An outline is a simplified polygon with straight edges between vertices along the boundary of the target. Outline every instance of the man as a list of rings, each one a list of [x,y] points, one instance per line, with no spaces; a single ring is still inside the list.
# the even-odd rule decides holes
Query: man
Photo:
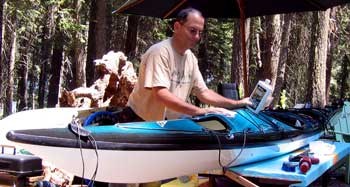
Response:
[[[227,108],[231,109],[251,105],[250,99],[246,98],[239,100],[233,100],[223,97],[212,90],[208,89],[199,70],[197,59],[190,49],[194,47],[200,40],[201,34],[204,28],[204,24],[205,20],[200,12],[195,9],[190,8],[182,10],[179,14],[174,24],[174,32],[172,37],[150,47],[142,57],[141,62],[138,81],[134,89],[129,98],[128,104],[130,111],[143,120],[150,121],[178,118],[185,114],[190,116],[203,115],[210,113],[230,114],[229,110],[223,108]],[[201,108],[186,102],[189,98],[190,94],[194,94],[202,102],[217,107]]]

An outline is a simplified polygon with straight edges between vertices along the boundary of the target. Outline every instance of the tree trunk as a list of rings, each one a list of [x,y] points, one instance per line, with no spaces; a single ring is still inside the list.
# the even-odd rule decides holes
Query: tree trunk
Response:
[[[19,103],[18,104],[18,111],[22,111],[27,109],[28,107],[28,94],[27,90],[28,74],[28,64],[26,63],[22,64],[21,63],[21,67],[19,69],[19,76],[21,76],[17,78],[19,78],[18,83],[17,98]]]
[[[240,33],[239,28],[237,25],[239,24],[238,21],[234,21],[233,36],[232,54],[231,73],[231,81],[236,84],[239,85],[243,84],[243,67],[241,51],[242,49],[240,39]]]
[[[86,75],[88,75],[86,78],[87,86],[88,86],[92,85],[95,79],[95,77],[94,62],[93,62],[96,58],[96,36],[95,32],[97,25],[96,20],[97,8],[96,1],[98,0],[91,0],[90,8],[90,12],[88,38],[87,54],[86,69]]]
[[[28,98],[29,96],[28,106],[30,109],[34,109],[36,108],[35,101],[35,92],[36,86],[38,82],[37,75],[37,69],[35,65],[36,64],[33,64],[29,71],[28,77],[29,85]],[[34,62],[38,61],[39,54],[37,54],[39,50],[37,49],[34,51],[33,58],[32,62]]]
[[[107,10],[107,0],[91,0],[90,12],[88,42],[86,69],[87,78],[87,82],[88,86],[92,85],[95,79],[94,64],[93,60],[101,58],[106,53],[107,47],[107,40],[110,38],[107,38],[107,20],[108,22],[107,16],[107,12],[110,10]]]
[[[285,74],[286,64],[288,57],[289,38],[290,34],[291,26],[291,20],[293,16],[293,14],[285,14],[283,17],[284,22],[282,27],[281,46],[280,51],[281,49],[280,56],[277,71],[277,75],[276,82],[272,96],[273,96],[273,106],[274,106],[278,105],[280,98],[280,93],[283,87],[285,79]]]
[[[125,48],[125,41],[127,29],[127,15],[119,14],[113,14],[111,17],[111,25],[110,48],[113,49],[115,51],[123,51]],[[125,0],[113,0],[111,6],[115,8],[115,7],[119,7],[123,5],[125,2]],[[139,27],[143,27],[144,26],[141,22],[139,26]],[[157,27],[152,27],[152,29],[155,28]]]
[[[325,86],[326,92],[325,90],[326,103],[328,106],[329,102],[329,98],[330,86],[332,71],[334,56],[334,55],[336,52],[339,41],[338,37],[336,34],[336,18],[337,8],[332,8],[331,10],[330,17],[332,18],[330,21],[329,43],[328,48],[326,66],[326,88]]]
[[[39,85],[38,96],[38,100],[39,108],[43,108],[45,104],[45,99],[47,83],[47,78],[50,61],[50,59],[52,52],[52,38],[54,26],[54,9],[53,5],[49,5],[49,7],[47,7],[47,12],[44,19],[46,24],[43,26],[42,37],[42,45],[41,52],[42,54],[40,68]]]
[[[202,34],[202,40],[199,45],[198,50],[198,62],[200,71],[202,74],[204,80],[206,80],[209,78],[208,73],[209,66],[208,53],[208,33],[206,28]]]
[[[110,44],[112,49],[116,51],[121,51],[125,49],[125,47],[126,39],[125,41],[127,30],[127,20],[126,16],[119,15],[115,15],[112,19],[113,19],[112,26],[111,42]],[[142,23],[141,25],[140,23],[139,27],[143,27]]]
[[[204,80],[207,80],[208,78],[208,71],[207,71],[209,68],[208,51],[208,31],[206,26],[202,34],[202,40],[199,44],[198,49],[198,62],[199,68]],[[195,97],[193,102],[195,106],[200,106],[200,100],[196,97]]]
[[[3,19],[5,4],[5,0],[0,0],[0,108],[3,102],[3,91],[2,93],[3,87],[3,67],[3,59],[2,55],[3,47],[2,42],[3,44],[3,29],[4,21],[3,23],[4,17]]]
[[[45,95],[47,75],[47,62],[43,61],[40,67],[39,83],[38,94],[38,102],[39,108],[44,108],[45,100]]]
[[[18,109],[19,111],[26,110],[28,106],[28,94],[27,90],[28,86],[27,87],[28,79],[28,64],[30,61],[28,56],[31,43],[30,36],[25,37],[29,40],[24,40],[22,39],[20,46],[22,46],[21,50],[20,48],[20,52],[21,54],[25,54],[27,55],[22,55],[21,58],[20,62],[18,66],[18,87],[17,91],[18,105]]]
[[[280,15],[275,15],[271,16],[266,16],[266,19],[264,20],[264,24],[263,24],[266,30],[266,32],[262,35],[267,37],[261,37],[261,41],[262,61],[262,65],[261,69],[259,69],[257,78],[261,80],[270,79],[271,81],[272,88],[274,88],[276,82],[277,74],[277,69],[280,56],[281,42],[281,30],[280,25],[281,21],[280,20]]]
[[[14,83],[14,69],[16,58],[15,60],[16,55],[17,39],[17,29],[16,31],[17,25],[17,16],[14,12],[11,19],[12,25],[13,23],[12,28],[9,29],[9,32],[11,32],[11,38],[10,53],[10,57],[8,61],[7,68],[7,84],[5,104],[4,111],[4,117],[10,115],[14,110],[12,105],[14,100],[13,101]]]
[[[308,72],[309,76],[308,83],[309,84],[306,98],[312,99],[308,101],[310,101],[313,107],[324,107],[326,103],[325,93],[326,79],[325,80],[326,72],[327,45],[328,38],[329,24],[330,9],[324,12],[313,12],[313,23],[314,27],[312,30],[313,35],[312,38],[312,43],[310,56],[310,60],[309,64],[310,64]]]
[[[311,41],[310,40],[311,17],[311,13],[297,13],[292,17],[291,24],[291,30],[288,52],[288,58],[286,63],[285,80],[285,86],[287,93],[286,92],[288,106],[291,107],[298,103],[304,103],[307,84],[307,68],[309,60],[309,54]]]
[[[75,64],[75,73],[73,77],[74,77],[75,83],[74,87],[86,87],[86,69],[85,71],[86,65],[86,61],[84,58],[84,47],[82,43],[80,42],[83,36],[82,35],[81,31],[75,31],[73,37],[73,57],[73,64]],[[75,13],[74,17],[76,25],[79,25],[81,21],[80,19],[81,1],[82,0],[76,0],[74,1]]]
[[[125,52],[126,56],[135,56],[136,53],[137,55],[137,42],[138,30],[139,16],[130,15],[128,18],[128,23],[127,36],[125,45],[125,49],[124,54]]]
[[[339,85],[340,89],[339,90],[340,94],[340,99],[344,99],[346,96],[346,91],[348,87],[347,86],[347,81],[349,78],[349,70],[350,60],[348,56],[346,55],[344,55],[341,66],[340,78]]]
[[[108,29],[107,21],[108,11],[107,0],[98,0],[96,3],[96,9],[97,7],[96,14],[96,24],[97,24],[95,32],[96,36],[96,57],[98,58],[102,58],[102,57],[106,52],[108,45],[107,46],[108,41],[107,34],[107,27]]]
[[[51,69],[51,77],[49,81],[49,83],[48,104],[47,102],[48,107],[56,107],[58,102],[60,83],[60,78],[63,61],[63,51],[64,35],[61,30],[57,27],[56,27],[53,52],[52,58]]]
[[[232,53],[231,74],[231,79],[233,83],[237,83],[237,85],[242,85],[242,89],[243,88],[243,70],[242,47],[242,43],[239,25],[239,21],[235,21],[234,24],[234,28],[233,43],[232,48],[233,46]],[[250,19],[246,19],[245,27],[246,45],[247,46],[249,46],[250,24]],[[248,69],[247,75],[249,78],[249,55],[246,56],[247,62],[247,71]],[[249,54],[249,49],[248,47],[246,48],[247,54]],[[243,92],[244,93],[245,93],[244,89]],[[252,81],[247,81],[250,82]]]

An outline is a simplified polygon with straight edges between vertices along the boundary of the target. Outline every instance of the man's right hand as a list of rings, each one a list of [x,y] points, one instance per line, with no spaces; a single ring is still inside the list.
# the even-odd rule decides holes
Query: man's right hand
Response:
[[[203,108],[205,112],[205,116],[207,114],[220,114],[230,117],[234,117],[236,113],[236,112],[230,110],[224,109],[226,108],[214,107],[211,107],[207,108]]]
[[[240,102],[241,102],[243,106],[252,106],[253,105],[252,101],[250,97],[247,97],[240,100]]]

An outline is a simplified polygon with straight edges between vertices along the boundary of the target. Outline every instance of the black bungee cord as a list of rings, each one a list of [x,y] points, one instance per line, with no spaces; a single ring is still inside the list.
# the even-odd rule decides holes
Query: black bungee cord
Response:
[[[77,135],[77,138],[79,143],[79,147],[82,163],[82,177],[81,186],[85,185],[84,184],[85,168],[85,162],[83,152],[82,141],[83,141],[81,137],[87,137],[88,139],[91,143],[93,148],[94,148],[96,156],[96,166],[92,176],[89,181],[88,186],[93,186],[95,181],[98,169],[99,163],[99,159],[97,142],[93,136],[92,136],[91,132],[83,128],[80,124],[79,119],[73,116],[73,120],[72,121],[69,125],[70,130],[75,134]]]
[[[230,166],[232,164],[239,158],[245,148],[246,142],[247,134],[249,130],[250,129],[245,129],[243,132],[244,140],[243,138],[243,143],[241,148],[240,151],[235,158],[231,160],[228,164],[224,165],[221,160],[222,145],[219,137],[215,131],[207,128],[204,129],[208,132],[209,132],[210,135],[214,136],[217,140],[219,148],[218,160],[219,164],[223,171],[224,174],[226,171]]]

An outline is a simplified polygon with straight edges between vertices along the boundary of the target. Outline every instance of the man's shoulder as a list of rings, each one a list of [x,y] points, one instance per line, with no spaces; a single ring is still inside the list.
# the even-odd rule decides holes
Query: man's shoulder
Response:
[[[172,54],[171,45],[169,48],[168,41],[169,40],[164,40],[151,46],[142,56],[142,61],[143,61],[150,58],[163,58],[168,59]]]
[[[166,39],[166,40],[161,41],[151,46],[149,50],[154,50],[167,49],[171,48],[171,44],[170,39]]]

